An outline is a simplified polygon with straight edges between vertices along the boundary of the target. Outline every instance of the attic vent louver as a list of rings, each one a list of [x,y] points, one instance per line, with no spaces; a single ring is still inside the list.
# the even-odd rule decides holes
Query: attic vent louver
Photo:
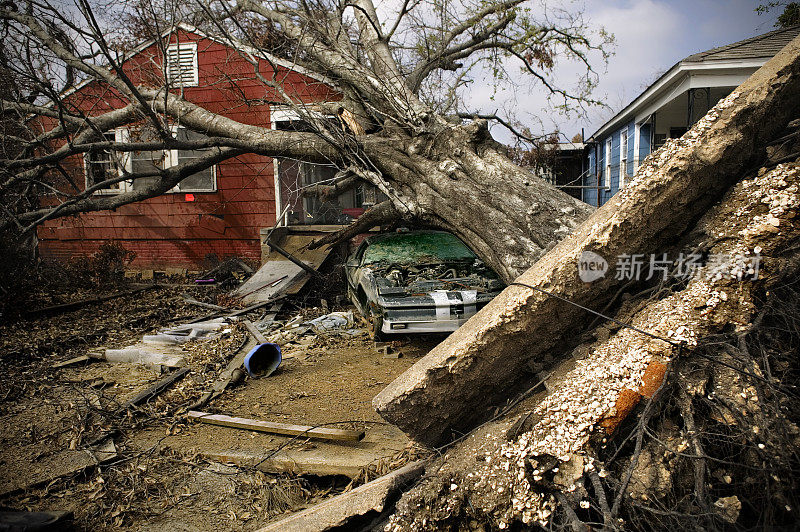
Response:
[[[167,47],[167,77],[169,82],[176,86],[189,87],[198,85],[197,42],[189,42],[187,43],[178,43],[172,44]]]

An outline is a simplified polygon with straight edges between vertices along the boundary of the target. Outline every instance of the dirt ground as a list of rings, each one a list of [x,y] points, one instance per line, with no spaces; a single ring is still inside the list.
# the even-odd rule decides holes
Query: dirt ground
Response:
[[[202,407],[207,412],[278,422],[360,430],[367,434],[362,441],[335,443],[240,430],[188,421],[186,411],[209,388],[248,336],[242,323],[234,324],[216,338],[184,344],[183,353],[191,372],[158,396],[134,409],[119,409],[124,402],[162,377],[158,369],[132,364],[91,360],[54,370],[54,363],[92,352],[131,345],[158,328],[187,321],[209,311],[185,304],[181,293],[212,303],[219,301],[213,289],[192,287],[178,283],[52,315],[31,318],[0,326],[0,367],[4,378],[0,398],[0,507],[34,510],[73,510],[77,529],[174,530],[250,530],[400,466],[420,454],[398,430],[384,423],[370,406],[373,395],[431,349],[441,338],[402,338],[392,344],[402,358],[384,358],[362,330],[330,334],[308,333],[282,345],[284,361],[274,374],[265,378],[249,378]],[[279,321],[302,315],[306,320],[325,313],[321,308],[300,308],[287,301]],[[61,303],[99,295],[86,291],[66,293],[41,299],[40,305]],[[247,316],[256,321],[263,310]]]

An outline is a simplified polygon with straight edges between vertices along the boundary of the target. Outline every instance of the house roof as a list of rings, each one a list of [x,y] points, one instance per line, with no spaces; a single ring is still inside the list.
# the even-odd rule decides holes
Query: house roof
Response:
[[[637,111],[647,107],[647,102],[654,98],[664,89],[689,71],[702,69],[708,71],[709,69],[754,68],[760,66],[775,55],[790,42],[800,35],[800,24],[786,28],[783,28],[733,43],[690,55],[675,64],[642,92],[629,104],[589,137],[594,140],[599,136],[612,129]]]
[[[762,58],[771,58],[796,37],[800,34],[800,24],[790,27],[778,29],[761,35],[691,55],[685,58],[682,62],[693,62],[717,60],[728,60]]]
[[[195,34],[203,38],[222,44],[240,52],[248,54],[254,57],[296,72],[315,80],[329,85],[332,87],[336,85],[331,79],[307,69],[293,61],[277,57],[265,51],[258,49],[234,39],[214,36],[186,23],[180,22],[161,33],[159,39],[166,39],[179,30]],[[122,55],[121,63],[130,59],[156,43],[158,39],[149,39]],[[65,98],[97,79],[91,77],[83,80],[74,86],[62,92],[61,97]]]

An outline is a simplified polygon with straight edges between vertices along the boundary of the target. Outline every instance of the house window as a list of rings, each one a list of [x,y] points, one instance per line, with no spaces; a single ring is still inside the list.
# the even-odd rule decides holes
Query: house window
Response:
[[[280,202],[278,206],[279,211],[286,209],[285,224],[346,224],[364,212],[366,208],[385,200],[386,196],[373,185],[365,184],[336,196],[323,199],[302,194],[304,188],[317,183],[331,183],[334,179],[338,169],[332,165],[307,163],[288,159],[275,159],[276,188]],[[304,132],[313,132],[314,128],[295,111],[281,106],[276,106],[271,109],[272,128],[278,130]],[[339,124],[334,117],[318,115],[318,119],[330,121],[330,127],[339,128]]]
[[[605,169],[602,176],[601,187],[606,189],[610,189],[611,177],[611,165],[612,143],[612,138],[607,138],[605,146]]]
[[[160,178],[159,171],[189,162],[205,155],[211,148],[192,150],[150,150],[134,151],[129,154],[115,152],[111,150],[95,150],[86,154],[85,163],[87,187],[124,173],[139,174],[152,174],[120,182],[98,191],[98,193],[118,193],[130,190],[141,190],[157,182]],[[171,192],[216,192],[216,167],[213,165],[184,178]],[[145,126],[131,129],[122,129],[104,134],[106,140],[121,142],[149,142],[158,141],[159,137],[153,128]],[[173,133],[179,141],[191,141],[205,139],[205,135],[177,126],[173,126]]]
[[[178,184],[177,189],[183,192],[193,192],[216,191],[215,176],[215,166],[210,166],[185,178]],[[189,150],[176,150],[172,152],[173,165],[188,163],[207,154],[211,150],[207,148],[205,149]],[[198,141],[207,138],[207,136],[179,126],[176,133],[178,141]]]
[[[628,129],[627,127],[620,132],[620,183],[619,188],[624,187],[628,172],[628,167],[627,163],[628,159]]]
[[[193,150],[161,150],[133,152],[131,159],[131,173],[150,173],[187,163],[206,154],[209,148]],[[215,165],[185,177],[171,192],[216,192],[216,178]],[[172,131],[178,141],[193,141],[203,139],[207,136],[180,126],[173,126]],[[152,128],[143,128],[130,135],[140,142],[147,142],[157,140],[157,135]],[[133,189],[138,190],[146,187],[158,180],[158,176],[139,177],[133,181]]]
[[[168,46],[166,52],[166,67],[167,81],[171,84],[182,87],[192,87],[198,85],[198,75],[197,42],[186,42],[184,43],[175,43]]]
[[[123,174],[126,163],[126,155],[118,153],[111,149],[98,149],[89,150],[85,155],[84,162],[86,181],[86,188],[93,187],[109,179],[117,178]],[[93,141],[98,142],[122,142],[124,133],[122,129],[98,134]],[[116,183],[105,185],[94,193],[106,194],[123,192],[126,188],[126,184],[123,180]]]

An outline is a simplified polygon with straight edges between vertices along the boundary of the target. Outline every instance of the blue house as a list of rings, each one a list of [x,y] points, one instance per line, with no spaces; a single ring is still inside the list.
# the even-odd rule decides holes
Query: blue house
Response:
[[[720,100],[725,97],[800,33],[800,25],[782,29],[689,56],[678,62],[614,117],[596,131],[586,142],[585,161],[588,165],[581,180],[582,200],[594,206],[601,206],[629,182],[643,159],[664,144],[668,138],[679,138]]]

